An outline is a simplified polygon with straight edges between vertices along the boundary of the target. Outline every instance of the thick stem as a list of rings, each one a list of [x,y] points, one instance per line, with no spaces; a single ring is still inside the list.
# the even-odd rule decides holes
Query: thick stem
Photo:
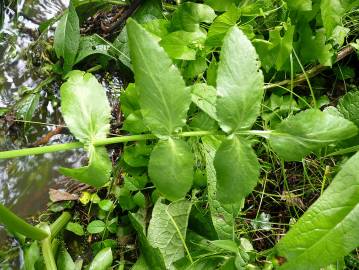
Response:
[[[41,245],[42,253],[46,268],[46,270],[57,270],[57,268],[53,252],[52,248],[51,239],[51,232],[50,227],[46,224],[41,224],[41,228],[49,233],[48,237],[47,237],[41,241]]]
[[[64,228],[71,218],[71,214],[67,212],[63,212],[50,226],[51,236],[51,240],[55,238],[60,231]]]
[[[48,233],[45,231],[39,228],[37,228],[29,224],[19,217],[13,213],[11,211],[1,204],[0,205],[0,223],[4,224],[7,228],[21,234],[34,240],[42,240],[47,237],[48,237]]]

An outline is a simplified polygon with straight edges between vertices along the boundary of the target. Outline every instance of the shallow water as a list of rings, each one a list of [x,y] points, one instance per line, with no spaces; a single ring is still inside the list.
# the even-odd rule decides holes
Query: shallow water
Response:
[[[34,35],[39,23],[51,18],[63,10],[68,5],[68,0],[31,0],[29,1],[19,1],[17,6],[18,14],[14,13],[15,7],[7,8],[5,14],[4,25],[0,39],[0,108],[7,108],[14,104],[19,96],[19,89],[24,86],[34,88],[41,81],[28,67],[25,51],[34,39]],[[77,166],[82,155],[82,151],[69,151],[71,152],[56,153],[37,156],[19,158],[8,160],[0,160],[0,202],[8,206],[21,216],[26,217],[36,214],[40,210],[45,208],[48,201],[48,188],[56,185],[63,177],[55,170],[61,166]],[[16,136],[11,136],[7,126],[0,122],[0,146],[0,150],[18,149],[22,147],[27,147],[43,135],[52,130],[53,126],[33,124],[25,133],[22,127],[16,131]],[[33,119],[45,123],[59,124],[59,122],[50,105],[38,110]],[[55,135],[51,143],[63,142],[71,140],[70,136],[64,135]],[[4,238],[4,233],[0,231],[0,243]]]

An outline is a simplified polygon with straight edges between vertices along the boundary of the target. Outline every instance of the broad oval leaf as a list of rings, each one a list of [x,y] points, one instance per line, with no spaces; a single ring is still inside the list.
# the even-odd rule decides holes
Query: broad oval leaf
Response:
[[[89,270],[107,270],[112,265],[113,257],[112,251],[110,247],[107,247],[98,252],[94,259],[93,260],[89,268]]]
[[[184,200],[180,200],[167,205],[161,202],[161,199],[158,199],[154,207],[148,229],[147,239],[151,246],[159,249],[162,254],[167,269],[176,269],[173,264],[176,261],[184,257],[185,253],[184,242],[183,244],[182,239],[186,239],[186,235],[188,224],[188,220],[192,204],[188,201]]]
[[[87,144],[94,140],[106,138],[107,133],[109,133],[110,123],[111,109],[104,89],[92,74],[76,70],[67,74],[68,80],[61,87],[61,108],[63,117],[67,126],[80,142]]]
[[[188,88],[185,87],[185,83],[178,70],[173,64],[168,56],[151,34],[146,31],[143,27],[133,20],[129,19],[127,25],[131,56],[136,83],[136,88],[138,87],[140,94],[139,98],[140,102],[141,110],[145,123],[152,132],[159,137],[166,137],[182,128],[186,121],[186,117],[191,101],[191,96]]]
[[[149,176],[159,192],[163,194],[168,200],[176,200],[184,197],[191,187],[193,182],[193,171],[194,159],[190,148],[185,141],[175,140],[171,138],[165,141],[159,141],[152,151],[149,162],[148,169]]]
[[[259,178],[260,166],[256,155],[248,142],[241,138],[234,136],[225,139],[217,150],[214,161],[214,166],[216,170],[217,180],[217,199],[223,203],[230,203],[241,202],[253,189],[256,185]]]
[[[359,153],[357,153],[345,163],[342,169],[336,176],[331,184],[318,200],[313,204],[289,231],[279,242],[276,246],[280,256],[286,257],[287,261],[280,269],[312,270],[316,270],[328,265],[343,257],[354,249],[359,246],[359,176],[358,171],[359,157]]]
[[[79,46],[80,40],[80,34],[79,19],[76,12],[74,6],[70,3],[68,11],[63,15],[59,22],[54,35],[54,47],[56,54],[58,58],[62,57],[64,60],[64,68],[65,72],[71,70],[72,66],[75,62],[76,57]]]
[[[232,27],[225,36],[219,62],[217,74],[217,102],[216,106],[219,123],[223,131],[230,133],[245,129],[250,129],[260,112],[260,107],[264,91],[264,81],[262,73],[259,67],[259,63],[257,54],[252,44],[242,31],[237,27]]]
[[[351,121],[357,125],[359,128],[359,91],[351,91],[353,92],[349,92],[339,99],[338,108],[341,114],[347,119]]]
[[[274,151],[283,159],[289,161],[299,161],[304,157],[312,152],[337,141],[346,139],[356,135],[358,129],[353,123],[343,118],[333,114],[315,109],[310,109],[289,117],[280,123],[275,130],[271,133],[269,141]]]
[[[62,167],[58,170],[64,175],[75,179],[86,184],[96,187],[101,187],[108,182],[111,173],[112,165],[111,161],[110,161],[105,147],[94,147],[90,144],[89,153],[89,165],[84,167],[78,168],[66,168]]]

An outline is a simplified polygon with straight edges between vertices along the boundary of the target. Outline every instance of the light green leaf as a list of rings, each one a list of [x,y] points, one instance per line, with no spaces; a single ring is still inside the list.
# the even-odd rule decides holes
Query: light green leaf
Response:
[[[299,0],[301,1],[295,0],[288,0],[288,7],[291,9],[298,11],[308,11],[312,10],[312,0]]]
[[[252,44],[244,34],[238,27],[232,27],[225,37],[220,57],[220,62],[218,67],[217,82],[217,116],[221,127],[225,132],[230,133],[243,129],[250,129],[259,114],[263,91],[264,81],[262,73],[259,69],[258,57]]]
[[[173,64],[165,52],[148,32],[131,18],[127,24],[133,69],[135,74],[136,88],[138,87],[140,92],[140,102],[141,110],[145,123],[152,132],[159,137],[167,137],[182,128],[186,121],[186,116],[191,100],[190,94],[178,70]]]
[[[342,1],[340,0],[322,0],[320,4],[321,14],[322,21],[324,26],[327,37],[330,38],[332,35],[335,28],[342,25],[342,15],[343,17],[345,11],[342,5]]]
[[[64,119],[67,126],[77,139],[85,144],[97,139],[101,139],[105,138],[109,132],[110,124],[111,109],[104,89],[92,74],[76,70],[69,73],[67,82],[64,83],[61,87],[61,108]]]
[[[89,270],[108,270],[108,269],[112,264],[113,258],[112,251],[110,247],[107,247],[98,252],[94,259],[93,260],[89,268]]]
[[[285,257],[288,261],[279,269],[316,270],[330,264],[343,257],[359,246],[359,176],[358,172],[359,156],[359,152],[345,163],[342,169],[336,176],[328,188],[279,242],[276,247],[280,255]]]
[[[162,193],[168,200],[176,200],[184,197],[191,187],[193,182],[193,171],[194,159],[190,148],[186,142],[170,138],[165,141],[159,141],[152,151],[148,167],[148,172],[152,181],[160,193]]]
[[[84,235],[84,231],[82,226],[80,225],[82,224],[72,222],[68,222],[66,226],[66,230],[70,231],[79,236],[83,236]]]
[[[199,83],[191,86],[192,98],[192,102],[196,104],[200,109],[209,115],[212,119],[217,120],[216,109],[215,105],[216,101],[216,90],[214,87],[207,85],[203,83]]]
[[[216,15],[214,11],[211,7],[207,5],[189,2],[185,2],[180,5],[172,15],[171,26],[172,31],[183,30],[189,32],[195,32],[200,30],[200,22],[210,23],[215,19]]]
[[[187,60],[195,60],[196,58],[197,49],[202,46],[206,38],[206,34],[201,31],[191,32],[181,31],[177,31],[169,34],[162,38],[160,44],[165,50],[170,57],[174,59]]]
[[[136,231],[137,233],[140,244],[141,254],[149,268],[155,270],[161,270],[166,269],[164,261],[161,253],[159,249],[160,248],[154,248],[149,242],[149,241],[146,236],[145,229],[145,223],[141,221],[139,214],[135,214],[129,213],[129,217],[132,225]]]
[[[74,6],[70,3],[69,9],[62,17],[59,22],[54,35],[54,47],[57,57],[60,58],[62,57],[64,60],[64,68],[65,72],[70,71],[75,61],[80,41],[80,34],[79,19],[76,12]]]
[[[75,270],[75,264],[70,255],[67,251],[65,247],[61,247],[59,254],[57,258],[57,263],[56,263],[58,268],[56,269],[61,270]]]
[[[104,231],[106,227],[106,225],[103,221],[99,220],[95,220],[91,222],[90,222],[87,227],[87,231],[91,234],[95,234],[100,233]]]
[[[208,31],[207,38],[205,43],[207,46],[218,47],[222,46],[223,40],[226,34],[231,27],[235,26],[240,16],[240,13],[237,7],[233,6],[231,6],[228,11],[217,17],[214,21],[210,26]]]
[[[98,204],[100,208],[104,211],[110,211],[112,209],[113,205],[114,205],[112,201],[108,199],[104,199],[106,200],[101,200]]]
[[[37,241],[33,241],[29,247],[24,248],[24,262],[25,270],[33,270],[37,269],[35,267],[36,262],[40,259],[40,251],[39,246]]]
[[[214,166],[216,170],[217,180],[217,197],[220,202],[227,203],[238,203],[245,199],[245,198],[255,187],[259,178],[260,166],[255,153],[249,144],[244,139],[232,136],[225,139],[220,146],[216,153],[214,161]]]
[[[340,99],[338,105],[339,112],[347,119],[351,121],[357,125],[359,128],[359,91],[352,91],[354,92],[349,92],[342,97]]]
[[[145,208],[146,204],[146,200],[144,194],[140,191],[139,191],[134,195],[133,200],[137,206],[142,207],[140,208]]]
[[[89,165],[84,167],[71,169],[72,168],[66,168],[62,167],[58,170],[66,176],[71,177],[79,181],[95,187],[101,187],[108,182],[111,173],[112,165],[111,161],[110,161],[105,147],[93,147],[92,144],[89,148]]]
[[[213,163],[215,156],[217,150],[221,143],[222,142],[211,136],[207,136],[202,138],[203,146],[204,146],[203,150],[206,161],[206,165],[208,193],[208,202],[210,207],[212,222],[214,226],[217,233],[219,239],[235,239],[235,229],[236,223],[235,219],[243,202],[241,202],[234,204],[226,204],[220,203],[217,199],[217,183],[216,172]]]
[[[234,6],[238,6],[238,5],[240,1],[238,0],[219,0],[221,1],[215,0],[205,0],[204,3],[210,6],[217,11],[226,11],[230,9],[230,8]]]
[[[269,140],[274,151],[283,159],[289,161],[299,161],[308,154],[332,143],[352,137],[357,134],[357,127],[351,122],[345,119],[327,112],[323,112],[315,109],[310,109],[289,117],[280,123],[271,134]]]
[[[79,45],[78,52],[76,59],[73,64],[75,64],[81,61],[87,57],[94,54],[100,54],[105,55],[111,58],[116,59],[109,53],[109,49],[112,47],[109,45],[100,38],[97,34],[94,35],[81,37]]]
[[[168,205],[162,203],[160,198],[156,203],[153,210],[152,215],[148,229],[148,233],[147,237],[150,244],[155,248],[159,248],[165,261],[166,269],[174,269],[173,263],[177,260],[182,258],[185,254],[184,250],[184,241],[186,238],[186,234],[188,223],[189,214],[192,206],[190,202],[185,200],[176,201]]]

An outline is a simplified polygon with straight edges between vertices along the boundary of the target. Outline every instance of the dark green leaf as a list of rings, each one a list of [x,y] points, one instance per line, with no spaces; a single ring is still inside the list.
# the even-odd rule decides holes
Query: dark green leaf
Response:
[[[357,127],[351,122],[345,119],[327,112],[321,112],[320,110],[310,109],[311,110],[304,111],[288,118],[280,123],[272,133],[271,133],[269,141],[274,151],[283,159],[289,161],[299,161],[308,154],[332,143],[349,138],[357,134]]]
[[[64,119],[67,126],[80,142],[89,143],[94,140],[106,138],[106,137],[109,132],[110,124],[111,109],[104,89],[92,74],[76,70],[69,73],[67,82],[64,83],[61,87],[61,108]]]
[[[36,94],[28,94],[22,98],[19,102],[17,102],[15,106],[16,112],[17,117],[22,119],[26,121],[31,121],[37,108],[39,104],[40,94],[38,93],[34,93]]]
[[[141,110],[144,120],[149,129],[155,134],[160,137],[166,137],[180,129],[185,124],[186,116],[191,100],[189,89],[185,88],[185,84],[178,71],[164,51],[149,33],[133,20],[129,19],[127,24],[131,51],[131,58],[133,62],[133,67],[135,75],[136,85],[139,89]]]
[[[218,68],[217,81],[217,115],[221,127],[225,132],[230,133],[243,129],[250,129],[259,114],[263,91],[264,82],[262,73],[259,69],[258,57],[252,44],[244,34],[238,27],[233,27],[226,35],[222,49]]]
[[[59,22],[55,32],[54,39],[54,47],[58,58],[62,57],[64,60],[64,68],[65,72],[70,71],[72,67],[75,62],[75,60],[79,46],[80,40],[80,34],[79,19],[76,12],[74,5],[70,4],[68,11],[63,15]]]
[[[142,257],[146,263],[146,264],[150,269],[157,270],[161,270],[166,269],[162,254],[161,253],[159,249],[160,248],[154,248],[149,242],[149,241],[146,236],[145,229],[145,223],[140,221],[141,220],[138,214],[135,214],[129,213],[129,217],[132,225],[136,231],[138,235],[139,239],[141,252],[142,254],[140,258]]]
[[[190,148],[186,142],[179,140],[170,139],[163,141],[159,141],[152,151],[148,167],[148,172],[152,181],[160,193],[162,193],[168,200],[176,200],[184,197],[191,187],[193,182],[193,171],[194,159]]]
[[[285,257],[288,262],[283,265],[280,269],[316,270],[340,259],[359,246],[359,175],[358,173],[359,155],[358,153],[348,160],[327,189],[280,241],[277,245],[277,249],[280,255]]]
[[[160,198],[155,205],[152,213],[152,217],[149,224],[147,237],[150,244],[155,248],[159,248],[165,261],[166,269],[174,269],[173,264],[176,260],[181,259],[185,254],[184,244],[181,239],[186,239],[186,234],[189,216],[192,204],[185,200],[176,201],[168,205],[162,203]]]
[[[218,200],[224,203],[238,203],[245,199],[245,198],[255,187],[259,178],[260,166],[255,153],[249,144],[244,139],[233,136],[225,139],[220,146],[216,153],[214,161],[214,166],[216,170],[217,180],[217,196]]]
[[[110,247],[106,247],[108,248],[103,249],[99,252],[98,253],[93,260],[90,265],[89,270],[107,270],[112,264],[113,258],[112,251]]]

